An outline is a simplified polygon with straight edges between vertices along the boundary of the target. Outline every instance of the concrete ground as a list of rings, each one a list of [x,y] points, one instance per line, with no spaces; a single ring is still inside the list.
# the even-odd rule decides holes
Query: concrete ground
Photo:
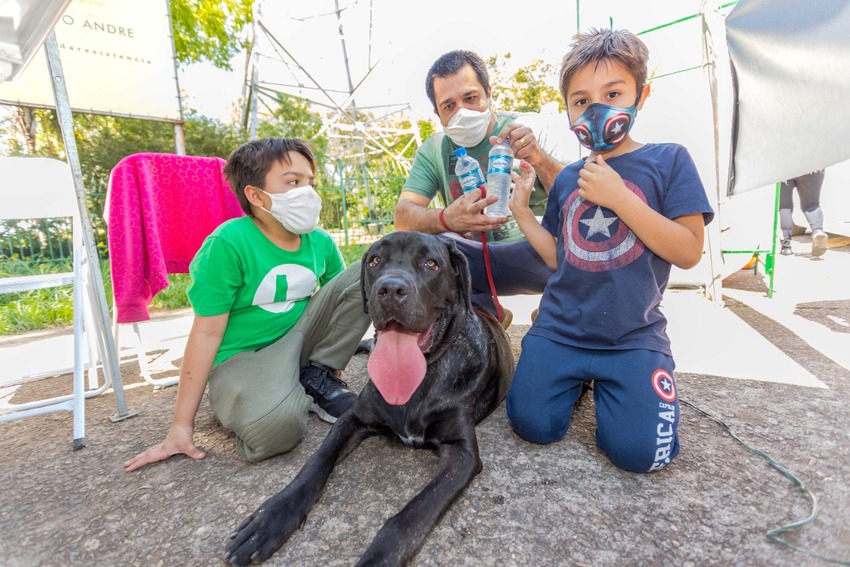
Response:
[[[850,239],[835,238],[823,259],[810,258],[807,235],[794,239],[795,256],[777,257],[775,296],[766,298],[766,278],[750,270],[737,272],[724,281],[724,306],[710,303],[693,290],[669,290],[665,298],[682,402],[681,453],[670,467],[653,475],[636,475],[616,469],[594,445],[595,416],[592,398],[581,401],[565,439],[548,447],[525,443],[510,431],[503,405],[477,429],[484,469],[431,533],[413,562],[414,566],[719,565],[793,566],[827,564],[812,553],[850,565],[850,301],[846,281],[850,274]],[[70,413],[51,414],[0,424],[0,564],[8,566],[221,565],[228,534],[266,498],[287,485],[330,428],[311,415],[306,439],[292,452],[255,465],[244,462],[235,451],[233,436],[219,425],[204,400],[196,422],[196,441],[208,454],[201,462],[180,456],[126,475],[121,463],[163,437],[170,423],[177,388],[155,389],[140,380],[132,351],[121,351],[127,403],[138,416],[114,424],[109,418],[117,410],[110,392],[86,403],[86,447],[73,452]],[[353,565],[381,525],[427,482],[437,463],[432,452],[408,450],[392,439],[370,439],[338,466],[323,496],[299,532],[270,560],[269,565]],[[185,312],[157,318],[143,328],[156,376],[175,374],[190,319]],[[69,338],[62,334],[0,340],[0,369],[51,358]],[[0,389],[0,403],[19,403],[45,393],[69,391],[70,378],[66,375]],[[536,298],[504,300],[516,315],[509,333],[517,356]],[[800,552],[770,540],[767,531],[810,517],[813,501],[793,479],[797,478],[817,501],[817,519],[780,535]],[[366,356],[358,355],[343,376],[358,391],[366,381]],[[717,416],[741,439],[737,441],[725,427],[703,412]],[[783,467],[780,471],[753,450],[761,451]]]

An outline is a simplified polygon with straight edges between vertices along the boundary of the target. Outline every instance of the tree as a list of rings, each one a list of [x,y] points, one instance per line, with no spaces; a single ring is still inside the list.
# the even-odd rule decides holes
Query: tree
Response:
[[[539,60],[535,60],[527,66],[518,69],[510,75],[508,67],[511,56],[510,52],[501,57],[493,56],[488,59],[492,97],[495,106],[500,109],[515,112],[539,112],[544,105],[551,102],[558,102],[558,112],[564,111],[563,99],[557,88],[551,85],[557,84],[558,72],[554,65]]]
[[[218,68],[231,71],[230,59],[247,47],[247,41],[244,30],[253,20],[252,6],[254,0],[170,0],[172,29],[174,40],[175,56],[179,66],[206,61]]]
[[[74,126],[81,167],[85,176],[105,176],[120,160],[133,153],[148,152],[173,153],[175,149],[173,127],[168,123],[130,118],[78,113],[74,117]],[[200,115],[189,109],[184,118],[184,135],[188,155],[228,157],[232,150],[246,140],[237,128]],[[55,110],[35,110],[34,114],[38,124],[35,148],[34,154],[65,159],[63,146]],[[9,150],[12,154],[24,152],[14,140]]]
[[[309,110],[309,105],[306,100],[283,93],[277,93],[274,99],[275,106],[267,107],[272,117],[264,119],[257,127],[257,136],[262,137],[282,137],[299,138],[310,141],[312,150],[317,162],[317,167],[320,172],[324,171],[328,158],[328,137],[318,135],[322,128],[323,124],[321,117]]]

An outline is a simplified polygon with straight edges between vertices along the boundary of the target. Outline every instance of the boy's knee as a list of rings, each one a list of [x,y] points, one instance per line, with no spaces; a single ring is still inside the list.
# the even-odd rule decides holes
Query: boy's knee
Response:
[[[245,459],[251,462],[256,462],[291,451],[302,439],[306,431],[307,413],[300,415],[290,412],[273,412],[236,432],[238,438],[237,443],[237,450]]]
[[[612,442],[597,436],[597,444],[616,467],[632,472],[645,473],[658,471],[667,466],[677,455],[679,451],[678,439],[675,435],[665,438],[654,436],[650,439],[640,440],[631,439],[627,442]]]
[[[550,444],[563,438],[569,426],[569,416],[564,423],[563,417],[550,415],[544,412],[536,411],[531,411],[526,408],[522,408],[513,395],[509,392],[506,401],[506,408],[509,421],[514,432],[526,441],[538,444]]]

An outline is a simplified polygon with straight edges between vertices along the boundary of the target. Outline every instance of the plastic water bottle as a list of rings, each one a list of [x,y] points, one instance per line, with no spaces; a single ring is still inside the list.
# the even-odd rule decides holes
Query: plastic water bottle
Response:
[[[488,169],[486,181],[487,195],[495,195],[499,197],[498,201],[485,208],[485,215],[496,217],[510,216],[509,203],[511,183],[511,171],[513,166],[514,154],[507,137],[504,142],[494,145],[489,152]]]
[[[480,186],[485,184],[485,179],[479,164],[476,159],[468,155],[466,149],[462,147],[454,150],[454,155],[458,157],[455,168],[455,172],[465,193],[475,189]]]

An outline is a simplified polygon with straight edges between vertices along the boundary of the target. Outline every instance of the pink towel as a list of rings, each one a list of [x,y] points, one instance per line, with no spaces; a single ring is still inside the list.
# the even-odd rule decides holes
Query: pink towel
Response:
[[[118,324],[149,320],[148,307],[153,297],[168,285],[167,273],[188,273],[189,264],[207,236],[223,221],[244,215],[222,172],[225,161],[219,158],[184,156],[172,154],[142,153],[126,157],[112,169],[108,188],[106,213],[111,271]]]

